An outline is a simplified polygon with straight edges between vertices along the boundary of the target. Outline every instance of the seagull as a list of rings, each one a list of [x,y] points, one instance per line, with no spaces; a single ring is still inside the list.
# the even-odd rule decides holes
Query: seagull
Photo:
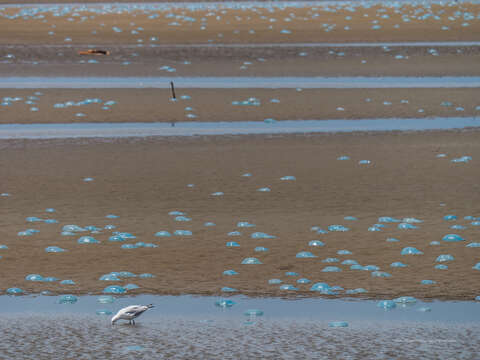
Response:
[[[148,305],[131,305],[124,308],[120,309],[114,317],[112,317],[111,321],[112,325],[114,325],[116,321],[120,320],[120,319],[129,321],[129,324],[131,324],[135,325],[135,321],[134,319],[149,309],[154,307],[153,303]]]

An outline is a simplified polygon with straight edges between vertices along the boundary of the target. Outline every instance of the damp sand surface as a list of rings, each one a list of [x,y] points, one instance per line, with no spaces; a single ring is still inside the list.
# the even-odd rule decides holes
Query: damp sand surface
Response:
[[[108,357],[137,358],[181,358],[207,355],[211,358],[240,358],[253,356],[271,359],[277,358],[318,357],[318,353],[328,357],[383,358],[391,353],[398,357],[449,358],[461,356],[467,358],[474,356],[478,342],[478,323],[473,320],[479,307],[471,302],[447,302],[439,301],[403,306],[387,311],[377,307],[375,301],[308,299],[291,301],[271,298],[259,299],[236,296],[229,298],[236,303],[226,310],[215,306],[216,297],[166,296],[143,295],[132,297],[118,297],[110,304],[99,304],[96,296],[80,296],[75,304],[58,304],[58,296],[24,297],[0,297],[2,308],[8,305],[9,313],[1,311],[0,328],[8,329],[0,349],[2,357],[15,357],[21,354],[23,358]],[[118,309],[133,303],[152,303],[156,306],[137,319],[135,327],[120,321],[114,327],[110,323],[110,315],[94,315],[99,310],[115,313]],[[264,313],[260,316],[244,316],[247,309],[258,309]],[[328,325],[343,322],[348,326],[334,328]],[[419,311],[426,307],[431,308],[429,312]]]
[[[147,359],[206,357],[214,359],[258,357],[267,359],[311,357],[317,356],[365,359],[382,359],[386,357],[421,357],[425,359],[446,359],[459,357],[476,358],[478,341],[478,325],[451,325],[438,322],[427,323],[351,322],[348,328],[328,328],[328,321],[260,320],[253,325],[240,319],[236,321],[204,319],[200,320],[167,318],[155,321],[138,322],[137,326],[119,325],[112,328],[108,321],[94,316],[68,315],[47,316],[43,315],[14,316],[0,319],[0,327],[6,332],[0,348],[0,354],[7,358],[21,357],[25,359],[102,358]]]
[[[394,118],[475,117],[480,114],[479,88],[418,88],[412,89],[390,88],[374,89],[305,89],[301,88],[281,89],[256,88],[252,89],[211,89],[183,88],[177,84],[175,89],[177,101],[171,101],[172,95],[170,89],[13,89],[0,89],[0,98],[10,98],[8,105],[0,106],[0,124],[16,123],[27,124],[44,123],[120,123],[143,122],[206,122],[237,121],[292,120],[357,119]],[[168,82],[162,86],[169,86]]]
[[[480,23],[474,18],[479,8],[478,3],[434,3],[428,6],[406,2],[397,4],[353,2],[283,3],[249,2],[207,4],[191,3],[169,4],[60,4],[0,7],[0,75],[85,76],[286,76],[395,76],[406,75],[413,76],[478,75],[479,40],[475,37]],[[89,49],[108,50],[109,56],[79,55]],[[361,43],[367,46],[349,46]]]
[[[220,294],[223,286],[235,288],[241,293],[256,296],[317,296],[310,290],[311,284],[296,284],[299,277],[351,289],[362,287],[369,291],[360,297],[379,298],[407,295],[428,299],[472,299],[478,295],[477,270],[471,269],[478,261],[476,249],[464,246],[476,240],[478,229],[467,216],[478,216],[477,184],[478,170],[474,164],[480,153],[477,130],[465,131],[319,135],[236,136],[179,138],[154,138],[50,140],[1,140],[0,166],[4,171],[1,193],[11,195],[1,197],[2,241],[9,248],[2,251],[0,288],[19,287],[33,294],[47,289],[57,293],[100,293],[108,285],[134,283],[141,287],[128,293],[181,294]],[[417,229],[400,230],[394,222],[375,232],[367,231],[382,216],[423,219]],[[62,227],[68,224],[104,226],[114,224],[115,230],[101,230],[98,234],[79,233],[73,236],[60,236]],[[354,259],[363,265],[373,264],[392,275],[388,278],[374,278],[369,271],[357,271],[339,263],[345,259]],[[153,273],[154,278],[125,278],[116,282],[99,281],[99,276],[114,271],[130,271],[136,274]],[[32,273],[74,280],[76,285],[26,281],[25,276]],[[137,238],[123,243],[108,241],[114,231],[133,233]],[[451,254],[456,260],[448,262],[449,270],[435,270],[436,258],[442,254]],[[310,229],[315,226],[325,229],[334,224],[345,225],[350,231],[320,234]],[[193,236],[155,237],[157,231],[180,230],[192,230]],[[267,283],[272,277],[296,286],[300,290],[288,292]],[[138,242],[155,243],[159,248],[122,249],[121,244]],[[443,242],[441,237],[456,232],[467,240],[457,243]],[[77,238],[88,234],[99,240],[100,244],[77,244]],[[418,247],[425,255],[399,255],[406,246]],[[28,216],[57,219],[59,223],[26,222]],[[175,221],[170,211],[182,211],[191,221]],[[294,256],[301,251],[311,251],[317,258],[300,260]],[[257,257],[263,265],[241,265],[245,257]],[[277,237],[273,239],[252,239],[253,232],[264,232]],[[16,234],[30,227],[41,231],[24,238]],[[45,253],[46,246],[59,246],[68,251],[61,253]],[[339,266],[343,271],[330,273],[321,271],[328,265]],[[471,162],[455,163],[450,160],[467,155],[473,157]],[[256,224],[254,228],[237,227],[240,220]],[[308,246],[311,240],[322,240],[324,247]],[[400,260],[408,267],[392,268],[389,264]],[[449,214],[458,215],[458,221],[447,221],[442,218]],[[337,264],[321,262],[330,257],[340,258]],[[222,275],[228,268],[237,271],[237,276]],[[296,176],[296,181],[280,181],[285,175]],[[236,241],[241,247],[225,247],[228,241]],[[432,285],[424,285],[419,282],[426,279],[437,281]],[[255,252],[254,247],[268,247],[268,252]],[[453,224],[466,226],[463,230],[451,230]],[[336,254],[341,249],[352,251],[351,255]],[[227,236],[231,231],[239,231],[241,236]],[[344,216],[355,216],[357,221],[344,220]],[[336,158],[349,155],[351,160],[341,161]],[[56,213],[45,213],[46,208],[56,208]],[[105,218],[109,213],[120,217],[115,219]],[[370,164],[359,164],[359,160],[371,160]],[[288,276],[285,272],[298,272],[298,276]],[[439,241],[441,245],[430,245],[430,241]],[[271,192],[257,191],[266,186]],[[386,242],[391,236],[399,242]]]

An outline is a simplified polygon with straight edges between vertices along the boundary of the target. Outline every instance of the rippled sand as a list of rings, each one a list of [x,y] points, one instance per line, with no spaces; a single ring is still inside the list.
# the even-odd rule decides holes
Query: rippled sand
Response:
[[[329,328],[327,322],[322,321],[270,320],[260,319],[254,324],[246,325],[243,319],[227,320],[197,320],[177,318],[166,318],[156,322],[145,320],[135,326],[119,325],[112,327],[107,319],[81,315],[57,315],[47,316],[23,314],[19,316],[8,316],[0,318],[0,329],[3,334],[0,346],[0,357],[5,358],[42,359],[80,359],[103,358],[141,359],[186,358],[236,359],[259,358],[270,359],[329,358],[379,359],[392,358],[453,359],[475,359],[480,341],[478,324],[462,324],[399,322],[351,322],[348,328]]]

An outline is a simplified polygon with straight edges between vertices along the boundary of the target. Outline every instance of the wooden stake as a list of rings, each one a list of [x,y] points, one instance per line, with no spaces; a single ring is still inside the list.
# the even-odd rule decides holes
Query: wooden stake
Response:
[[[172,98],[176,100],[175,90],[174,88],[174,84],[172,80],[170,83],[171,86]]]

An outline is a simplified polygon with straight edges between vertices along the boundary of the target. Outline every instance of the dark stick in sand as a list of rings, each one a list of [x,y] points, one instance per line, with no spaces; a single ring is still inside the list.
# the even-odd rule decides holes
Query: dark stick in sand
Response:
[[[174,84],[172,80],[170,83],[171,86],[172,98],[176,100],[175,90],[174,88]]]
[[[174,84],[172,80],[170,83],[171,86],[172,98],[175,102],[176,101],[176,97],[175,93]],[[173,119],[171,125],[173,127],[175,126],[175,122]]]

